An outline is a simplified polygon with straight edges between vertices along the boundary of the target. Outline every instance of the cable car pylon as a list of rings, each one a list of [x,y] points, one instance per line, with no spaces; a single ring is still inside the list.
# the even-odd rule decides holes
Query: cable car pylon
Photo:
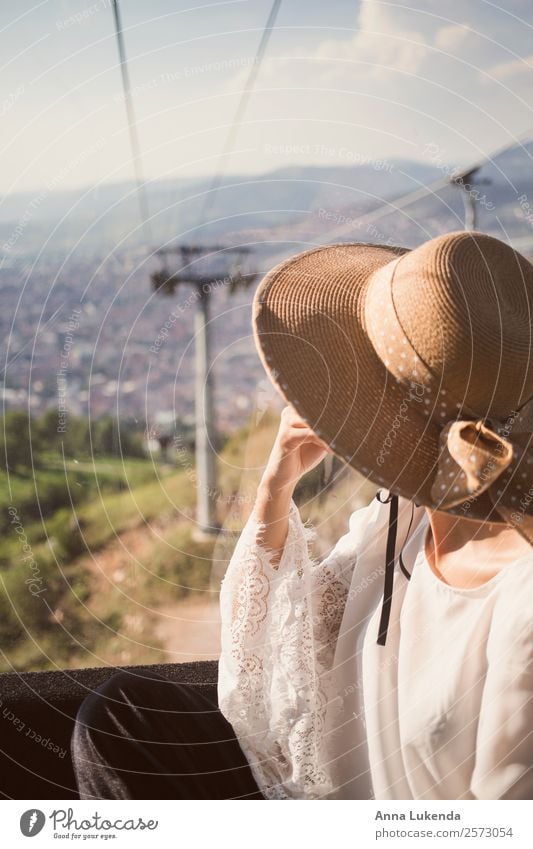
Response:
[[[220,531],[216,508],[218,490],[217,483],[217,454],[218,442],[214,412],[214,382],[211,353],[210,307],[212,294],[222,286],[231,292],[249,287],[256,280],[256,274],[245,273],[242,268],[244,259],[249,252],[246,247],[232,247],[200,245],[178,245],[177,247],[163,248],[157,251],[157,255],[162,258],[162,268],[151,275],[153,289],[160,295],[173,296],[179,287],[192,285],[196,293],[196,307],[194,323],[195,355],[195,458],[197,497],[197,535],[213,534]],[[172,269],[170,264],[178,266]]]

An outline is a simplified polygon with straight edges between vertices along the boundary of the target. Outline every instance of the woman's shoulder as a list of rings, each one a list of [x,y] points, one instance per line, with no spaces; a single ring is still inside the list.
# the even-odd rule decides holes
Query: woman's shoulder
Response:
[[[523,657],[525,652],[533,660],[533,613],[531,607],[531,599],[533,595],[533,547],[531,552],[513,563],[507,565],[498,586],[497,596],[492,618],[491,636],[493,644],[498,641],[517,657]]]
[[[390,494],[387,490],[380,490],[368,504],[359,508],[352,512],[349,518],[349,528],[347,534],[337,543],[337,548],[346,548],[362,556],[366,553],[374,553],[378,550],[385,552],[387,536],[391,519],[391,506],[389,498]],[[402,497],[398,497],[398,510],[396,534],[397,538],[397,548],[406,542],[426,519],[426,512],[424,508],[418,506]]]
[[[530,599],[533,593],[533,546],[531,550],[513,562],[506,565],[500,582],[501,598],[514,599],[517,605],[531,611]]]

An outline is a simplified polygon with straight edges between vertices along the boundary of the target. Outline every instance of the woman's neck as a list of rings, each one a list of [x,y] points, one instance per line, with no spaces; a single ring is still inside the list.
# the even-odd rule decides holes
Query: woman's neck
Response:
[[[472,588],[480,586],[492,578],[506,565],[532,551],[530,544],[513,528],[507,525],[469,520],[427,508],[427,512],[431,531],[428,535],[426,543],[426,555],[432,569],[439,578],[452,586],[463,588]]]

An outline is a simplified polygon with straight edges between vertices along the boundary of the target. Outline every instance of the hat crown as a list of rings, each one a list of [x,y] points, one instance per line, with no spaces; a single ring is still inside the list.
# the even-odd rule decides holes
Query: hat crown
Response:
[[[505,417],[533,396],[533,367],[532,346],[533,324],[533,266],[511,247],[483,233],[461,231],[434,238],[397,260],[391,283],[391,295],[397,318],[412,347],[437,380],[459,402],[482,416]]]

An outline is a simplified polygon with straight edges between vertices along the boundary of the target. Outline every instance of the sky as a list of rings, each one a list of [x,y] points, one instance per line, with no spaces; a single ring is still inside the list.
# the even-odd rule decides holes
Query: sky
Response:
[[[506,0],[503,5],[485,0],[326,0],[284,0],[231,158],[224,164],[229,174],[259,173],[294,165],[354,165],[368,160],[403,158],[462,165],[477,161],[533,131],[533,3],[529,0]],[[35,3],[23,1],[0,6],[0,32],[2,37],[0,107],[0,191],[3,195],[49,188],[60,190],[132,179],[133,171],[110,0],[47,0]],[[145,176],[149,180],[210,175],[216,170],[227,133],[271,7],[271,0],[223,0],[207,3],[190,0],[121,0],[121,11]]]

